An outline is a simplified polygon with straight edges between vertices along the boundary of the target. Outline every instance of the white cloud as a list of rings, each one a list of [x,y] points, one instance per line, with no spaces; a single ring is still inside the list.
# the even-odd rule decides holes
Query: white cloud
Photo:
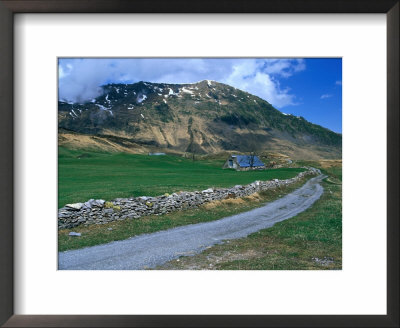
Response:
[[[59,65],[59,77],[60,79],[65,77],[68,76],[73,69],[73,66],[71,64],[67,64],[63,66],[61,65]]]
[[[133,83],[139,81],[174,83],[191,83],[207,79],[223,82],[263,98],[278,108],[295,104],[295,95],[291,94],[289,89],[281,89],[278,78],[287,78],[305,69],[305,61],[300,59],[204,59],[197,59],[60,59],[59,72],[59,81],[60,99],[81,102],[97,97],[101,92],[100,86],[109,83]]]
[[[320,99],[325,99],[329,98],[333,96],[332,94],[324,94],[322,95],[321,95]]]
[[[60,64],[59,69],[59,77],[60,79],[65,77],[66,75],[62,66]]]
[[[269,59],[265,61],[265,66],[263,72],[270,74],[275,74],[287,78],[298,72],[305,70],[305,63],[304,59]]]
[[[295,105],[295,96],[290,93],[288,89],[283,90],[281,89],[278,81],[271,76],[272,75],[261,71],[260,63],[255,60],[252,61],[248,60],[233,67],[233,72],[221,82],[223,82],[258,96],[266,100],[275,106],[279,108],[290,105]],[[278,63],[274,65],[273,70],[278,73]]]

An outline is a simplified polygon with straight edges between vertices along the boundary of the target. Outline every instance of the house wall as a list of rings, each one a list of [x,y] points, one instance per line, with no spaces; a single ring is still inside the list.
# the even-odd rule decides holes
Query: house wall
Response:
[[[232,168],[236,169],[238,166],[236,160],[233,158],[228,158],[225,163],[224,162],[223,168]],[[229,161],[231,160],[233,161],[232,165],[233,163],[232,167],[230,166],[229,165]]]

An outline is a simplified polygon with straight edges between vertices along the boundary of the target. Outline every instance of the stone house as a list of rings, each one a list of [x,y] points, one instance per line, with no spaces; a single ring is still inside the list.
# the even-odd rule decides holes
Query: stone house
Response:
[[[224,170],[226,168],[232,168],[238,170],[248,170],[261,169],[265,169],[265,164],[260,160],[258,156],[254,155],[231,155],[226,161],[224,165],[223,166]]]

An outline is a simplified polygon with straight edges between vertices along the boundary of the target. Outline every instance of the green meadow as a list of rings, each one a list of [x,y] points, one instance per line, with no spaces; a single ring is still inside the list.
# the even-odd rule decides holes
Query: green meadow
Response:
[[[58,204],[59,208],[68,203],[83,202],[92,198],[110,200],[117,198],[145,196],[153,196],[181,191],[202,190],[211,187],[228,187],[240,184],[247,184],[257,180],[284,179],[292,178],[305,169],[297,168],[285,168],[269,170],[240,172],[233,170],[222,170],[223,160],[214,159],[206,160],[193,160],[177,156],[155,156],[121,153],[106,153],[68,149],[63,147],[59,147],[58,160]]]

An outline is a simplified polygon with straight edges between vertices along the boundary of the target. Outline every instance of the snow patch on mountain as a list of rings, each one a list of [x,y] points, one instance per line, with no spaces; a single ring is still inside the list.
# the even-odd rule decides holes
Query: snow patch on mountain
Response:
[[[185,88],[184,86],[181,90],[183,91],[181,92],[187,93],[193,95],[194,95],[193,91],[190,90]]]
[[[111,108],[108,108],[100,104],[96,104],[100,109],[108,112],[113,116],[114,116],[113,112],[109,109]]]
[[[147,96],[143,94],[142,95],[137,97],[136,101],[138,102],[136,103],[141,103],[148,98],[147,97]]]

